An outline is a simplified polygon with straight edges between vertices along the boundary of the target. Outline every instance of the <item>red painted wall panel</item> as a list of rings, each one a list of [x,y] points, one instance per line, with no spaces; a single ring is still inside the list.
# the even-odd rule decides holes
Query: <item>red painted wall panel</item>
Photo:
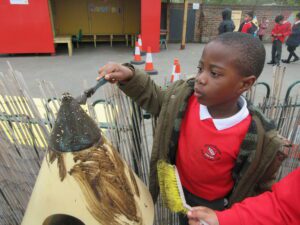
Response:
[[[161,0],[141,0],[141,32],[143,44],[143,50],[145,51],[147,50],[147,46],[151,46],[152,52],[159,52],[160,27],[161,7]]]
[[[29,0],[29,5],[14,5],[10,4],[10,0],[0,0],[0,33],[1,31],[0,40],[0,54],[11,53],[53,53],[54,51],[53,37],[51,25],[49,9],[47,0]]]

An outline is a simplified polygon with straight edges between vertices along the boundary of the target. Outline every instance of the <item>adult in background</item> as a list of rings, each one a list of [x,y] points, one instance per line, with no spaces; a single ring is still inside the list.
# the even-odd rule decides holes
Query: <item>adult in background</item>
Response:
[[[254,35],[255,31],[256,33],[257,27],[252,21],[254,16],[254,15],[253,11],[248,11],[250,12],[247,12],[243,23],[241,23],[238,31],[244,33],[246,33]]]
[[[222,12],[222,16],[223,20],[219,25],[218,32],[219,30],[219,34],[225,33],[228,32],[233,32],[235,28],[235,26],[231,18],[232,14],[232,10],[229,8],[225,8]]]
[[[288,53],[289,51],[289,55],[287,59],[283,59],[282,62],[284,63],[288,63],[298,61],[299,59],[295,52],[296,48],[299,46],[300,42],[300,13],[299,11],[296,15],[295,22],[292,28],[292,29],[291,33],[286,42]],[[291,58],[294,57],[294,58],[291,62]]]
[[[269,22],[266,17],[263,17],[260,23],[259,24],[259,28],[258,33],[257,33],[259,38],[262,42],[263,39],[264,34],[265,35],[267,27],[268,27],[268,22]]]

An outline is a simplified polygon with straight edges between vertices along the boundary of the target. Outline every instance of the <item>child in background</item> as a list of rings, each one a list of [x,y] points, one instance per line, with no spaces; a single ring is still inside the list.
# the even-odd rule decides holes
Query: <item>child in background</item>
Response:
[[[252,22],[254,15],[253,11],[249,11],[248,13],[247,11],[245,18],[244,17],[244,22],[240,24],[240,26],[238,32],[246,33],[254,35],[257,29],[257,26]]]
[[[219,33],[220,34],[228,32],[233,32],[235,28],[235,26],[231,18],[232,12],[232,10],[228,8],[225,8],[222,12],[222,17],[223,21],[220,24],[218,29]]]
[[[283,15],[279,15],[275,17],[275,25],[273,29],[272,30],[272,38],[273,36],[272,45],[272,60],[267,63],[273,65],[278,65],[280,64],[282,49],[282,43],[284,43],[286,37],[289,36],[289,35],[291,31],[291,25],[288,21],[284,21],[284,17]]]
[[[300,11],[296,16],[294,25],[293,25],[291,33],[286,42],[288,53],[289,51],[289,55],[287,59],[286,60],[282,60],[283,63],[290,63],[292,57],[294,57],[295,58],[291,61],[294,62],[295,62],[299,60],[299,58],[295,52],[296,48],[299,46],[300,42]]]
[[[249,196],[255,195],[269,189],[282,159],[279,155],[279,148],[281,143],[273,138],[267,141],[263,134],[267,132],[276,133],[274,124],[252,105],[248,103],[241,95],[251,87],[262,72],[265,60],[265,48],[259,40],[248,34],[233,32],[228,32],[217,37],[206,45],[198,65],[198,72],[195,77],[186,81],[180,80],[174,83],[166,90],[162,90],[148,75],[129,64],[108,63],[99,70],[99,78],[103,77],[112,83],[118,83],[120,89],[147,111],[158,118],[154,137],[150,168],[150,191],[155,202],[160,190],[157,175],[157,160],[163,160],[177,167],[187,203],[192,206],[204,206],[219,210],[223,210],[227,206],[240,201]],[[187,216],[180,215],[180,225],[188,224]]]
[[[263,17],[259,25],[258,36],[261,41],[263,41],[263,36],[265,35],[267,27],[268,27],[268,19],[267,21],[266,17]]]

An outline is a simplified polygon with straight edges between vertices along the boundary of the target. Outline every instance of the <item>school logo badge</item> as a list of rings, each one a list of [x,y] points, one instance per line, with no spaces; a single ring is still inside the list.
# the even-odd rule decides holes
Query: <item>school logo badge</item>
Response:
[[[202,150],[201,148],[202,154],[206,159],[213,161],[216,161],[220,159],[221,157],[221,153],[219,149],[215,146],[214,145],[210,145],[206,144]]]

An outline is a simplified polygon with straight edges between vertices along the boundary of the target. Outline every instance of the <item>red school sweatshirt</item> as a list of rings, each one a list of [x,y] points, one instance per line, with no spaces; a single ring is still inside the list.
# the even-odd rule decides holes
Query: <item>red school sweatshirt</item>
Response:
[[[300,167],[294,171],[277,183],[272,188],[272,192],[266,192],[256,197],[247,198],[240,203],[234,204],[232,208],[221,212],[217,211],[217,215],[220,225],[290,225],[299,225],[300,223]]]
[[[291,26],[290,22],[286,21],[282,24],[278,24],[277,22],[272,30],[272,33],[273,41],[276,40],[280,40],[283,44],[284,42],[286,37],[290,35],[291,31]],[[280,36],[274,36],[274,34],[280,34]]]

